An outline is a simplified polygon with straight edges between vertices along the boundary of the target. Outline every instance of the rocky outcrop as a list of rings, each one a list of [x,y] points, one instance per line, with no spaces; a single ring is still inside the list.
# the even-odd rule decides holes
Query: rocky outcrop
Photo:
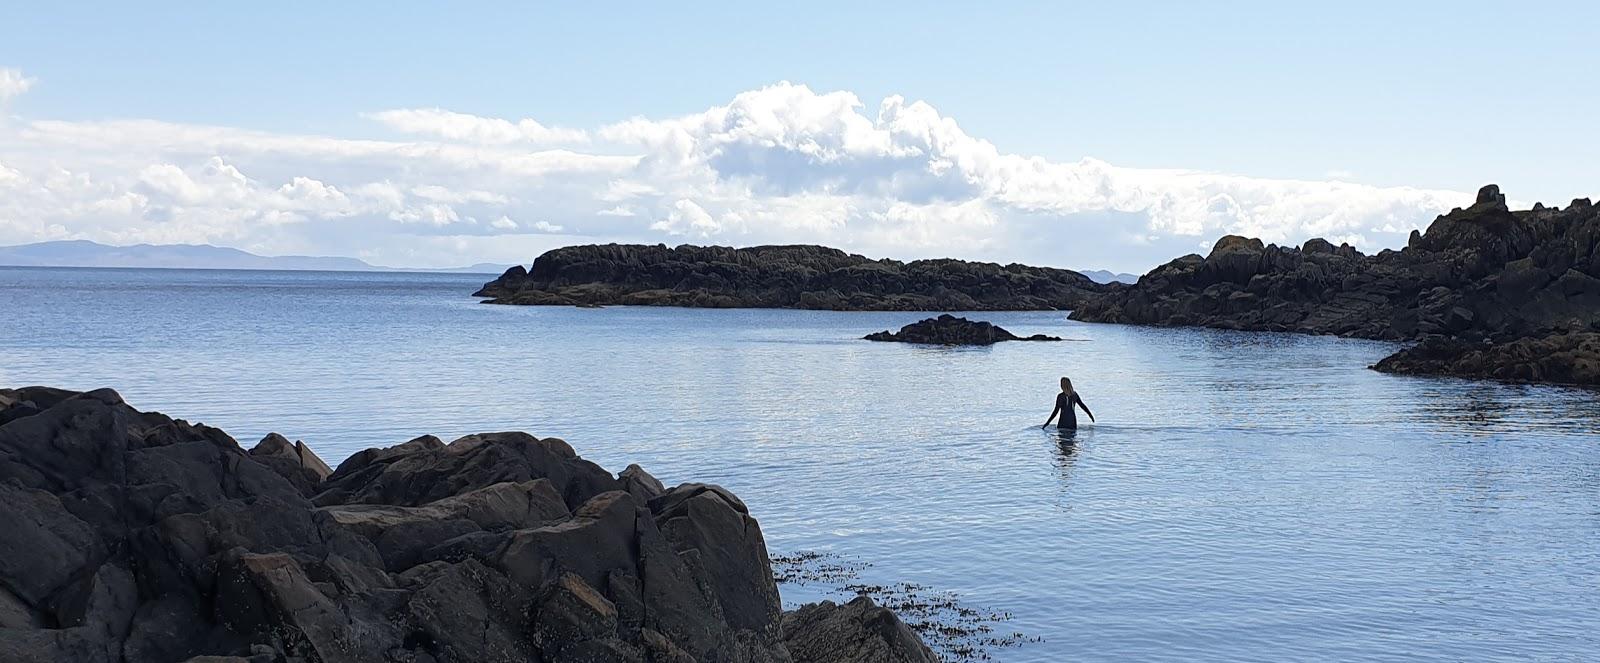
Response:
[[[1004,329],[985,321],[974,321],[946,314],[903,326],[899,332],[882,331],[867,335],[863,339],[873,341],[944,345],[989,345],[1004,341],[1060,341],[1060,338],[1038,334],[1027,337],[1019,337]]]
[[[1600,330],[1600,211],[1583,198],[1562,209],[1538,207],[1525,211],[1509,211],[1497,187],[1490,185],[1480,191],[1475,205],[1438,217],[1425,233],[1414,233],[1407,248],[1367,256],[1346,245],[1336,246],[1316,238],[1299,248],[1281,247],[1235,236],[1221,238],[1208,256],[1189,255],[1168,263],[1143,276],[1135,286],[1087,302],[1071,315],[1078,320],[1154,325],[1183,325],[1325,334],[1405,341],[1440,334],[1472,340],[1503,340],[1560,331]]]
[[[635,465],[616,477],[578,456],[564,441],[515,433],[476,434],[447,443],[431,437],[358,453],[329,473],[305,445],[272,435],[248,452],[221,430],[135,410],[110,389],[81,393],[37,387],[0,392],[0,661],[227,661],[274,662],[661,661],[797,662],[830,660],[831,639],[847,633],[871,643],[892,616],[868,611],[828,617],[828,629],[801,626],[787,632],[761,529],[740,500],[717,486],[690,483],[669,489]],[[880,644],[859,644],[879,661],[924,660],[921,642],[897,632]]]
[[[1482,188],[1473,205],[1438,217],[1424,233],[1414,231],[1405,249],[1365,255],[1348,246],[1313,238],[1300,248],[1265,245],[1259,240],[1230,236],[1220,239],[1207,256],[1186,255],[1150,271],[1134,285],[1088,300],[1070,315],[1076,320],[1133,324],[1295,332],[1405,341],[1441,336],[1473,342],[1503,342],[1600,329],[1600,211],[1587,199],[1574,200],[1568,207],[1511,211],[1497,186]]]
[[[1076,271],[945,259],[911,261],[875,260],[816,245],[764,246],[746,248],[612,244],[565,247],[540,255],[529,269],[515,266],[474,294],[497,304],[561,305],[649,305],[724,308],[746,307],[845,310],[1062,310],[1075,308],[1088,298],[1113,287],[1096,283]]]
[[[1500,343],[1478,342],[1434,336],[1382,360],[1372,368],[1385,372],[1402,374],[1447,375],[1508,381],[1600,386],[1600,333],[1568,333],[1521,339]]]
[[[889,610],[878,606],[868,597],[861,596],[842,605],[827,601],[803,607],[784,616],[783,627],[791,652],[796,658],[831,663],[851,663],[859,661],[881,661],[899,663],[932,663],[939,660],[921,641],[914,631]]]

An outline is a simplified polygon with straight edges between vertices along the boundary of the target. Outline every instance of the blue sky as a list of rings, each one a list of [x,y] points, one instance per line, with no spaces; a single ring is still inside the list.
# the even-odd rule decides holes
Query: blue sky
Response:
[[[605,11],[576,7],[277,3],[14,5],[0,22],[0,64],[30,81],[6,102],[0,166],[37,185],[58,165],[147,199],[128,212],[142,220],[50,218],[25,208],[1,210],[0,244],[70,235],[106,241],[170,238],[237,245],[266,252],[305,251],[408,260],[512,259],[511,253],[585,239],[747,243],[806,240],[796,228],[768,232],[759,220],[802,204],[813,214],[842,213],[844,229],[813,233],[816,240],[905,257],[951,253],[1138,270],[1238,229],[1298,242],[1310,230],[1329,230],[1379,249],[1452,204],[1448,194],[1498,181],[1514,200],[1556,202],[1600,194],[1600,82],[1600,9],[1590,3],[1347,3],[1312,8],[1295,3],[1017,3],[853,3],[764,8],[734,3],[618,5]],[[437,108],[472,117],[518,119],[593,133],[631,118],[665,121],[701,113],[786,80],[815,94],[852,94],[870,122],[886,97],[924,103],[1000,154],[1064,165],[1091,159],[1125,169],[1182,169],[1271,181],[1343,181],[1381,192],[1400,186],[1437,195],[1376,203],[1349,209],[1256,200],[1265,185],[1247,184],[1218,204],[1216,184],[1199,187],[1213,206],[1243,208],[1233,221],[1160,220],[1148,201],[1161,184],[1136,176],[1141,202],[1092,203],[1065,193],[1001,193],[1011,169],[941,179],[932,195],[860,184],[884,173],[862,163],[774,186],[764,168],[818,166],[816,155],[778,141],[788,162],[768,154],[726,171],[725,140],[701,154],[710,174],[694,185],[620,172],[559,184],[546,172],[500,180],[469,214],[479,228],[401,228],[412,213],[353,204],[334,212],[293,208],[304,220],[183,221],[204,211],[197,196],[167,207],[139,177],[152,167],[173,166],[199,183],[214,156],[261,190],[278,190],[302,176],[345,193],[375,182],[460,189],[478,178],[471,173],[323,158],[268,159],[257,147],[211,142],[174,149],[172,136],[148,136],[125,147],[66,145],[62,124],[91,125],[124,137],[140,128],[106,123],[149,119],[173,127],[209,126],[279,135],[424,142],[441,136],[372,119],[384,110]],[[654,189],[659,199],[636,201],[632,227],[591,220],[576,200],[588,186],[596,199],[614,182]],[[567,149],[587,155],[647,155],[638,142],[595,138],[578,147],[532,143],[521,150]],[[446,237],[482,238],[501,211],[518,226],[504,242],[460,242],[445,256]],[[696,226],[667,219],[685,200],[714,219]],[[852,214],[905,228],[910,214],[921,224],[905,232],[875,234]],[[1081,255],[1040,252],[1032,238],[1087,247]],[[966,218],[942,241],[934,217]],[[536,233],[521,218],[556,209]],[[826,118],[802,129],[829,132]]]

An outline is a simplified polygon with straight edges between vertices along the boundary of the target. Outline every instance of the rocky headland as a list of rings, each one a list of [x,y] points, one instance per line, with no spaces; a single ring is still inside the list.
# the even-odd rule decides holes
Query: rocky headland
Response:
[[[1187,255],[1152,270],[1133,284],[1090,299],[1070,314],[1076,320],[1133,324],[1293,332],[1403,341],[1439,338],[1376,365],[1379,370],[1597,384],[1594,371],[1581,368],[1600,360],[1594,344],[1580,340],[1600,327],[1600,211],[1587,199],[1574,200],[1565,209],[1537,205],[1531,210],[1511,211],[1497,186],[1482,188],[1473,205],[1438,217],[1425,232],[1413,232],[1406,248],[1365,255],[1351,247],[1313,238],[1301,247],[1282,247],[1236,236],[1222,237],[1207,256]],[[1559,348],[1552,358],[1531,361],[1527,353]],[[1556,363],[1576,362],[1570,370]]]
[[[516,433],[478,433],[447,443],[427,435],[394,447],[364,450],[331,469],[306,446],[272,434],[247,452],[222,430],[133,409],[109,388],[83,393],[32,386],[0,394],[0,661],[255,663],[597,661],[747,662],[932,661],[935,657],[895,614],[864,599],[782,611],[761,529],[743,502],[718,486],[691,483],[668,488],[636,465],[614,475],[580,457],[563,440]]]
[[[945,310],[1070,310],[1114,286],[1097,283],[1080,273],[1068,270],[944,259],[911,261],[875,260],[825,247],[804,245],[751,247],[747,248],[612,244],[557,248],[538,257],[529,269],[515,266],[474,294],[492,303],[539,305],[650,305],[690,307],[924,311]]]
[[[903,326],[896,334],[886,330],[867,335],[863,339],[871,341],[943,345],[990,345],[1005,341],[1061,341],[1061,338],[1038,334],[1027,337],[1020,337],[1000,327],[986,321],[974,321],[946,314]]]

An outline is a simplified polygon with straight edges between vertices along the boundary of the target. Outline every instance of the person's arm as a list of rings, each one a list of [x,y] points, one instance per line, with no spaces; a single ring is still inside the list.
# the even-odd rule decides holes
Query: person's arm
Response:
[[[1095,421],[1094,415],[1080,397],[1075,393],[1073,397],[1078,407],[1080,407],[1090,418],[1092,422]]]
[[[1045,423],[1041,425],[1041,428],[1046,428],[1057,415],[1061,410],[1060,401],[1058,397],[1055,405]]]

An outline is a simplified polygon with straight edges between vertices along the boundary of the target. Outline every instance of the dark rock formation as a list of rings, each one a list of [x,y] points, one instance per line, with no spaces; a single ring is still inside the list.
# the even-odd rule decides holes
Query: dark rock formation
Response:
[[[1078,320],[1135,324],[1297,332],[1392,340],[1415,340],[1438,334],[1468,341],[1506,341],[1571,332],[1600,331],[1600,211],[1586,199],[1575,200],[1565,209],[1538,207],[1525,211],[1510,211],[1497,186],[1484,186],[1473,205],[1436,218],[1425,233],[1413,232],[1407,247],[1370,256],[1315,238],[1300,248],[1280,247],[1236,236],[1222,237],[1208,256],[1186,255],[1150,271],[1135,284],[1086,301],[1070,315]]]
[[[1444,337],[1430,337],[1417,345],[1381,360],[1373,369],[1389,373],[1446,375],[1520,382],[1533,382],[1600,386],[1600,333],[1569,333],[1519,339],[1502,343],[1475,342]]]
[[[914,632],[891,611],[876,605],[869,597],[861,596],[845,604],[838,605],[830,601],[805,606],[783,616],[783,630],[791,652],[798,659],[835,663],[851,663],[861,661],[879,661],[899,663],[933,662],[938,660]]]
[[[871,259],[820,246],[764,246],[747,248],[613,244],[565,247],[539,255],[529,271],[515,266],[474,294],[499,304],[561,305],[650,305],[725,308],[737,307],[848,310],[1061,310],[1078,307],[1086,298],[1111,288],[1073,271],[946,259],[905,262]]]
[[[945,345],[989,345],[1004,341],[1060,341],[1060,338],[1038,334],[1027,337],[1019,337],[1004,329],[985,321],[974,321],[946,314],[903,326],[898,333],[883,331],[867,335],[863,339],[874,341]]]
[[[1224,328],[1298,332],[1402,340],[1442,333],[1467,339],[1510,338],[1563,330],[1579,331],[1600,326],[1600,211],[1582,199],[1563,210],[1509,211],[1497,188],[1486,186],[1472,207],[1439,217],[1424,234],[1414,234],[1407,248],[1366,257],[1349,246],[1334,247],[1322,239],[1309,240],[1301,249],[1262,244],[1259,240],[1230,236],[1221,238],[1208,256],[1186,255],[1153,270],[1132,287],[1088,301],[1071,315],[1079,320],[1154,325],[1192,325]]]
[[[111,389],[80,393],[35,387],[0,391],[0,661],[240,662],[715,661],[741,662],[830,661],[831,639],[847,633],[853,648],[884,661],[927,660],[920,640],[905,638],[892,614],[862,611],[826,617],[827,629],[804,624],[787,633],[760,528],[741,501],[715,485],[687,484],[669,489],[635,466],[616,478],[580,457],[562,440],[511,433],[474,434],[448,444],[431,437],[356,454],[330,473],[305,446],[273,434],[248,453],[221,430],[132,409]]]

